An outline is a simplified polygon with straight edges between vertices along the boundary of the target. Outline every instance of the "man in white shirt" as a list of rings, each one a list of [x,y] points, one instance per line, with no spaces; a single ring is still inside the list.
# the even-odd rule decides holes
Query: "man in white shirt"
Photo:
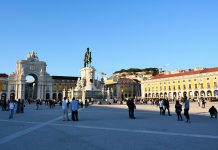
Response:
[[[9,108],[10,114],[9,115],[9,119],[12,119],[13,117],[14,112],[15,104],[11,99],[9,103]]]
[[[72,118],[73,121],[78,121],[78,100],[74,99],[76,98],[74,96],[71,102]]]
[[[62,103],[63,117],[63,121],[67,120],[68,121],[69,121],[68,114],[68,108],[66,99],[68,98],[64,97],[64,101],[63,99]]]

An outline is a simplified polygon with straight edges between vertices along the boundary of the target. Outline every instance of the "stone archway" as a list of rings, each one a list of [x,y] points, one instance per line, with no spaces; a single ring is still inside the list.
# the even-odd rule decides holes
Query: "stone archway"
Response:
[[[1,100],[6,100],[6,93],[2,93],[1,96]]]
[[[152,98],[155,98],[155,93],[152,93]]]
[[[204,98],[205,96],[205,91],[201,91],[200,94],[200,96]]]
[[[156,93],[156,98],[159,98],[159,93]]]
[[[177,93],[175,92],[173,92],[173,99],[176,99],[177,97]]]
[[[30,74],[26,76],[25,89],[25,94],[24,98],[27,99],[33,100],[37,99],[37,91],[38,83],[38,79],[37,75],[33,74]],[[28,78],[31,77],[31,80]]]
[[[49,100],[50,98],[50,93],[46,93],[46,100]]]
[[[188,97],[192,99],[194,98],[193,92],[191,91],[188,92]]]
[[[148,98],[151,98],[151,93],[149,93],[148,96]]]
[[[10,100],[15,100],[15,93],[11,93],[10,96]]]
[[[212,97],[212,92],[213,91],[209,90],[207,92],[207,97]]]
[[[172,93],[170,91],[168,94],[168,99],[171,100],[173,99]]]
[[[187,92],[185,90],[183,93],[183,97],[186,96],[188,97]]]
[[[63,97],[62,98],[62,93],[59,93],[58,96],[58,100],[61,101],[62,101]]]
[[[34,78],[38,80],[35,83],[35,85],[36,93],[34,98],[37,99],[45,99],[46,97],[45,91],[46,92],[48,91],[50,94],[51,96],[52,92],[52,79],[50,75],[46,72],[46,63],[43,61],[39,61],[39,59],[35,52],[34,51],[31,53],[29,53],[26,60],[21,60],[17,61],[17,66],[16,71],[12,73],[9,77],[9,90],[7,91],[15,91],[13,92],[15,95],[15,99],[26,99],[28,96],[28,92],[27,94],[25,93],[29,91],[26,90],[26,76],[30,75],[34,77]],[[10,96],[10,92],[6,95]]]
[[[164,94],[164,98],[168,98],[168,95],[166,91]]]
[[[199,98],[199,93],[200,92],[196,91],[194,93],[194,98]]]
[[[160,93],[160,98],[163,98],[163,93]]]
[[[52,98],[54,100],[58,99],[57,98],[57,97],[56,93],[53,93]]]

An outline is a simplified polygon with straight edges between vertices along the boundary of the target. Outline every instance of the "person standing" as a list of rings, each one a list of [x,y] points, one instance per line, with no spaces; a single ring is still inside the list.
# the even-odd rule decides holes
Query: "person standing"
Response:
[[[64,97],[64,101],[63,99],[62,103],[63,117],[63,121],[67,120],[68,121],[69,121],[68,114],[68,107],[66,99],[68,98]]]
[[[9,108],[10,114],[9,115],[9,119],[12,119],[13,117],[14,112],[15,104],[11,99],[9,103]]]
[[[175,106],[175,111],[177,114],[178,121],[183,121],[182,115],[181,114],[182,110],[182,106],[177,99]]]
[[[164,112],[163,107],[163,100],[161,99],[160,98],[159,103],[160,115],[163,115],[163,110]]]
[[[40,100],[38,98],[36,101],[36,110],[39,110]]]
[[[71,102],[71,108],[72,114],[71,112],[72,117],[71,115],[73,121],[78,121],[78,100],[74,99],[76,98],[74,96]]]
[[[136,109],[136,107],[133,101],[133,99],[129,100],[128,100],[127,104],[129,111],[129,118],[134,119],[135,119],[134,113],[134,109]]]
[[[188,123],[190,123],[190,119],[189,112],[190,106],[189,101],[187,97],[188,96],[184,96],[184,116],[185,116],[187,120],[185,121]]]
[[[164,111],[165,113],[167,108],[168,112],[168,115],[171,116],[170,111],[169,107],[170,109],[169,100],[168,99],[164,99]]]
[[[199,98],[197,99],[198,105],[200,108],[200,99]]]
[[[24,113],[25,102],[23,98],[21,101],[20,107],[21,105],[20,112],[20,113]]]
[[[206,102],[204,98],[202,98],[202,108],[206,108],[205,107]]]

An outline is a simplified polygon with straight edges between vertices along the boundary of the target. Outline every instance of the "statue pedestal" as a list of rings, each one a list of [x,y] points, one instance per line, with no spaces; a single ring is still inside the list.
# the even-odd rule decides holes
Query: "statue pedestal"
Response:
[[[96,71],[94,67],[85,67],[80,70],[81,74],[81,78],[84,82],[85,80],[85,86],[84,84],[85,90],[86,91],[91,91],[96,90],[96,88],[94,84],[95,78],[95,71]]]

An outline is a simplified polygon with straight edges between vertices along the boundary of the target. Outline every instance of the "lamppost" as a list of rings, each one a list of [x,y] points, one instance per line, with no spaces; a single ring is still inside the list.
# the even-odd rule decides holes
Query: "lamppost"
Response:
[[[121,89],[121,100],[123,101],[124,96],[123,93],[123,89]]]

